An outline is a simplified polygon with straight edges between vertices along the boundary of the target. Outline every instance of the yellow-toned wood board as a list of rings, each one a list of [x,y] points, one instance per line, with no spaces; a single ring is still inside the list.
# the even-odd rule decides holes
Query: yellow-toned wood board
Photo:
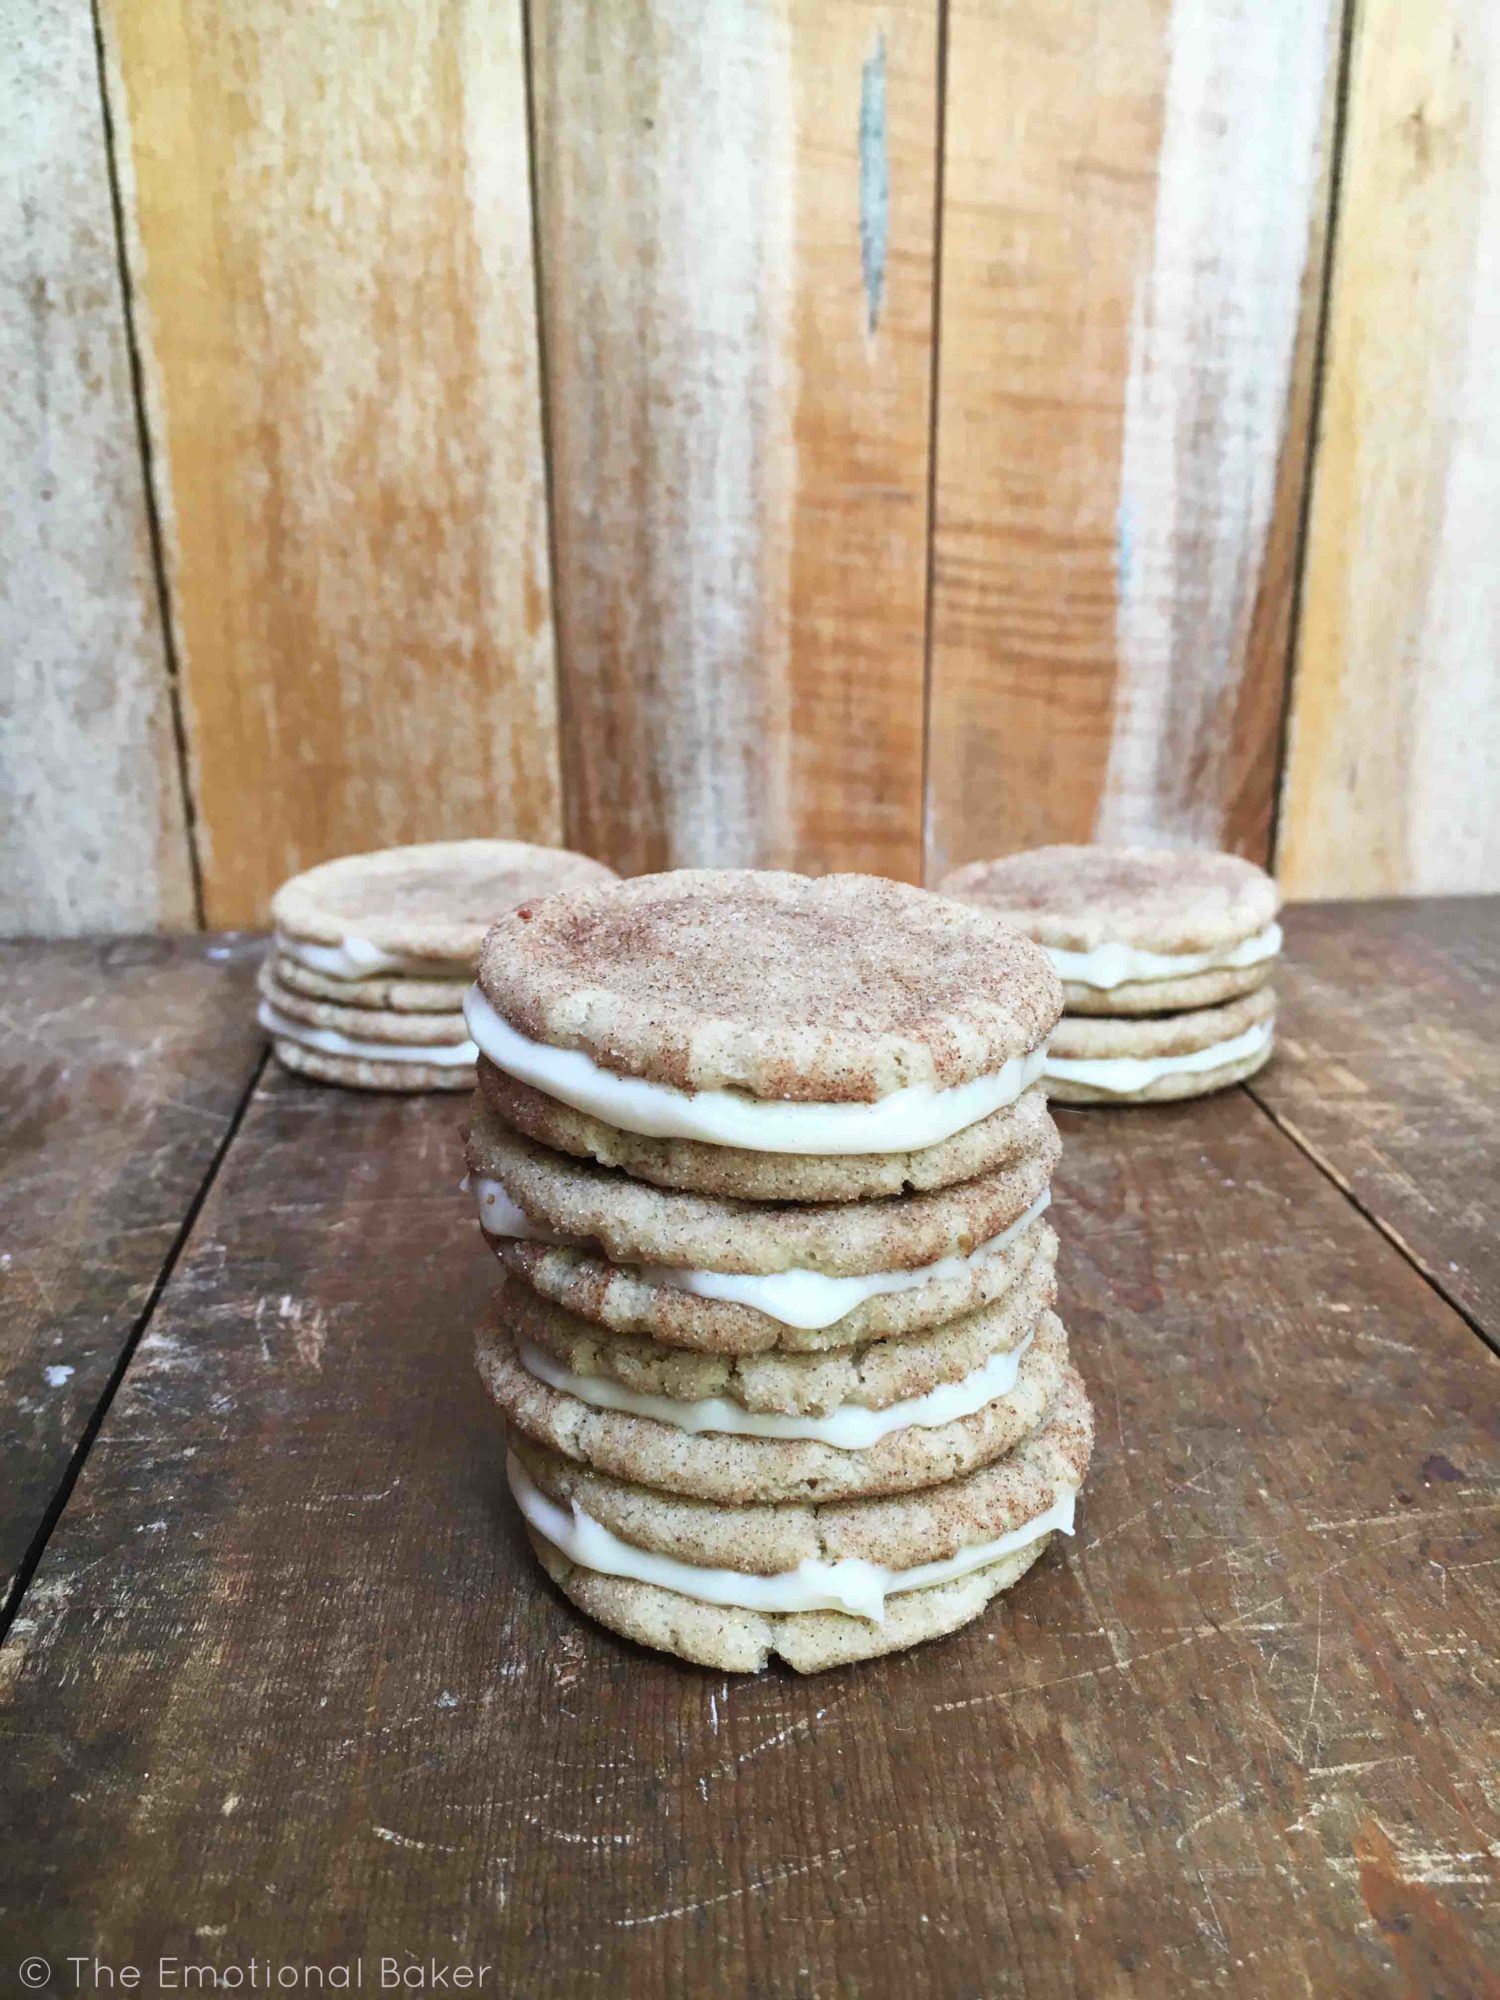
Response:
[[[928,870],[1060,838],[1221,844],[1264,858],[1269,844],[1323,255],[1340,18],[1337,0],[1247,8],[1225,0],[1080,9],[956,0],[950,15],[944,188],[928,801]]]
[[[628,872],[684,863],[863,867],[909,878],[919,873],[936,145],[937,0],[907,6],[783,0],[750,12],[671,1],[646,13],[541,0],[532,9],[538,217],[570,838]]]
[[[132,384],[97,59],[89,10],[60,0],[33,0],[0,45],[0,127],[6,168],[0,180],[0,655],[0,930],[52,934],[192,925],[194,893]]]
[[[523,36],[518,1],[310,7],[256,0],[226,10],[105,0],[101,11],[174,622],[183,677],[209,921],[257,921],[282,877],[329,854],[415,839],[492,833],[548,840],[561,831],[528,184]]]
[[[1356,14],[1321,424],[1316,459],[1279,850],[1284,884],[1298,897],[1500,889],[1500,818],[1494,776],[1500,768],[1500,401],[1495,382],[1500,336],[1500,19],[1487,0],[1437,0],[1421,7],[1365,0]]]

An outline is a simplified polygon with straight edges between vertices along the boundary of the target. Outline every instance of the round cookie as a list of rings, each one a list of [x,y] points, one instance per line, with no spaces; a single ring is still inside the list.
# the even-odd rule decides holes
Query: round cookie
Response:
[[[290,1021],[368,1042],[401,1045],[454,1045],[468,1042],[468,1031],[461,1012],[454,1010],[442,1014],[345,1006],[314,998],[281,985],[271,965],[262,965],[258,978],[259,991],[275,1012]]]
[[[662,1491],[588,1467],[522,1436],[509,1435],[509,1447],[537,1487],[558,1505],[577,1506],[619,1538],[641,1549],[705,1567],[722,1567],[760,1576],[782,1574],[809,1560],[865,1560],[899,1570],[952,1556],[967,1545],[1007,1533],[1052,1505],[1062,1489],[1082,1486],[1094,1441],[1092,1409],[1078,1371],[1069,1363],[1060,1371],[1056,1388],[1031,1432],[1010,1451],[954,1480],[909,1493],[865,1498],[817,1499],[771,1504],[732,1504]]]
[[[755,1356],[727,1356],[674,1348],[637,1336],[615,1333],[582,1319],[517,1283],[507,1290],[507,1323],[518,1338],[530,1341],[576,1375],[602,1378],[632,1392],[691,1401],[723,1397],[759,1414],[820,1417],[843,1408],[879,1410],[960,1381],[997,1355],[1012,1353],[1032,1332],[1040,1313],[1056,1303],[1055,1247],[1046,1243],[1004,1297],[972,1313],[916,1334],[811,1354],[774,1351]]]
[[[1021,930],[1055,955],[1068,1011],[1119,1014],[1177,1011],[1221,1003],[1264,984],[1273,952],[1248,964],[1226,963],[1273,927],[1280,906],[1276,885],[1264,871],[1238,856],[1202,850],[1056,845],[962,867],[943,878],[941,892],[972,903]],[[1078,963],[1084,955],[1103,953],[1096,977]],[[1134,969],[1129,961],[1134,954],[1146,954],[1147,965]]]
[[[665,1190],[536,1144],[505,1127],[486,1101],[477,1102],[466,1151],[471,1172],[499,1183],[533,1223],[579,1246],[599,1246],[609,1261],[756,1275],[806,1269],[834,1277],[913,1270],[970,1252],[1014,1224],[1046,1191],[1061,1148],[1054,1126],[1039,1126],[1036,1149],[1016,1164],[956,1185],[912,1196],[860,1203],[771,1205]]]
[[[1083,1482],[1092,1449],[1093,1416],[1081,1381],[1069,1365],[1039,1427],[1008,1455],[955,1482],[893,1499],[735,1509],[664,1495],[599,1475],[518,1439],[512,1445],[530,1479],[556,1505],[577,1506],[615,1535],[635,1546],[682,1561],[762,1575],[785,1573],[806,1559],[861,1559],[899,1570],[938,1560],[1022,1527]],[[757,1671],[774,1652],[803,1672],[892,1651],[965,1624],[1042,1554],[1051,1536],[1041,1537],[967,1577],[887,1597],[882,1622],[830,1611],[771,1614],[714,1606],[668,1589],[582,1569],[529,1527],[533,1548],[552,1577],[576,1605],[618,1633],[694,1661],[730,1671]]]
[[[654,1281],[648,1273],[625,1269],[578,1250],[519,1240],[491,1239],[508,1272],[526,1286],[581,1317],[622,1333],[642,1335],[669,1346],[727,1355],[754,1355],[776,1350],[808,1355],[933,1328],[1004,1298],[1038,1255],[1055,1256],[1056,1237],[1041,1217],[1004,1248],[973,1262],[959,1274],[932,1280],[918,1287],[871,1296],[826,1328],[799,1329],[741,1302],[701,1296]]]
[[[525,900],[583,884],[614,880],[612,871],[596,861],[569,851],[504,840],[463,840],[394,848],[331,860],[288,880],[271,901],[273,922],[283,939],[325,948],[352,950],[358,963],[351,975],[408,970],[418,977],[470,972],[477,961],[486,930],[496,918]],[[313,970],[329,969],[313,960]]]
[[[1049,1046],[1046,1089],[1059,1102],[1107,1104],[1167,1102],[1209,1094],[1255,1074],[1271,1058],[1275,994],[1265,986],[1220,1006],[1172,1015],[1125,1019],[1092,1016],[1064,1017]],[[1237,1042],[1250,1044],[1210,1066],[1193,1066],[1152,1073],[1157,1062],[1168,1064]],[[1119,1065],[1112,1079],[1098,1073],[1078,1074],[1072,1064]]]
[[[934,1587],[899,1594],[891,1599],[880,1623],[834,1611],[770,1614],[703,1603],[664,1588],[581,1568],[527,1525],[525,1532],[535,1555],[550,1579],[577,1609],[617,1635],[691,1663],[726,1672],[759,1672],[776,1655],[798,1672],[809,1674],[909,1649],[925,1641],[946,1636],[977,1619],[995,1597],[1015,1583],[1045,1554],[1053,1538],[1049,1533],[992,1565]]]
[[[347,1057],[316,1050],[273,1034],[272,1048],[279,1061],[289,1070],[317,1081],[365,1090],[404,1093],[468,1090],[474,1086],[473,1065],[459,1065],[451,1068],[418,1062]]]
[[[565,894],[509,912],[490,931],[480,958],[479,987],[505,1023],[532,1041],[583,1054],[601,1069],[685,1092],[732,1090],[780,1103],[867,1104],[914,1085],[940,1090],[976,1081],[1039,1047],[1061,1008],[1061,988],[1043,952],[974,908],[878,877],[721,870],[683,870]]]
[[[290,990],[308,999],[334,1003],[341,1007],[361,1010],[424,1013],[460,1013],[464,997],[472,981],[469,977],[427,980],[391,974],[352,979],[335,979],[310,969],[283,952],[276,952],[269,962],[273,979],[282,992]]]
[[[1012,1390],[969,1416],[930,1429],[910,1425],[861,1450],[845,1450],[816,1440],[689,1433],[655,1419],[592,1407],[538,1379],[523,1366],[508,1321],[507,1287],[502,1285],[479,1332],[476,1353],[480,1373],[514,1430],[542,1446],[620,1480],[730,1505],[899,1493],[952,1480],[1006,1453],[1036,1428],[1060,1387],[1067,1360],[1067,1336],[1054,1313],[1041,1314]]]
[[[1098,1015],[1128,1017],[1186,1011],[1218,1005],[1264,987],[1275,973],[1275,956],[1247,967],[1215,969],[1171,979],[1128,981],[1107,990],[1064,980],[1065,1015]]]
[[[741,1200],[843,1202],[902,1195],[944,1187],[1015,1163],[1045,1143],[1046,1098],[1038,1084],[1027,1089],[1018,1100],[939,1143],[914,1152],[836,1156],[775,1154],[691,1140],[654,1138],[627,1132],[548,1096],[480,1059],[478,1088],[504,1125],[552,1149],[592,1161],[664,1188]]]

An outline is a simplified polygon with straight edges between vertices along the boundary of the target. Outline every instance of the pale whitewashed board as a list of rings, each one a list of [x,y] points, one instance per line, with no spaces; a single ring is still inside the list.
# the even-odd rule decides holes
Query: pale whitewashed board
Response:
[[[1314,896],[1500,890],[1500,329],[1500,17],[1489,0],[1366,0],[1357,17],[1333,284],[1326,386],[1318,448],[1280,848],[1281,870],[1290,893]]]
[[[672,0],[649,10],[545,0],[532,7],[538,208],[569,821],[572,838],[627,871],[685,863],[856,866],[909,876],[920,872],[923,679],[936,142],[937,3],[873,7],[850,0],[782,0],[756,9]]]
[[[492,833],[547,839],[560,832],[554,676],[528,187],[523,39],[519,0],[299,6],[264,0],[201,8],[105,0],[102,12],[174,619],[183,674],[209,921],[257,921],[282,876],[332,853],[414,839]]]
[[[928,870],[1049,840],[1098,838],[1222,844],[1264,856],[1270,835],[1322,260],[1339,18],[1337,0],[1189,0],[1098,9],[960,3],[950,13],[928,798]]]
[[[54,934],[192,924],[196,910],[136,422],[98,72],[90,10],[69,0],[31,0],[0,42],[0,569],[0,930]]]

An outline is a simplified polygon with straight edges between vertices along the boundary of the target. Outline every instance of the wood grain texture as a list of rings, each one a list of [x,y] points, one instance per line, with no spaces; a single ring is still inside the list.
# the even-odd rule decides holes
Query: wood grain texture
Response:
[[[177,641],[184,675],[209,921],[262,920],[269,894],[284,876],[333,853],[409,840],[495,834],[547,840],[559,835],[555,700],[531,258],[522,37],[518,3],[307,6],[260,0],[225,11],[105,0],[103,17]]]
[[[193,924],[194,895],[132,388],[98,71],[90,11],[66,0],[34,0],[0,44],[0,125],[6,153],[0,200],[0,652],[0,931],[61,934]]]
[[[1071,1114],[1057,1202],[1066,1308],[1099,1409],[1100,1446],[1077,1537],[973,1629],[912,1654],[802,1682],[785,1672],[734,1682],[635,1649],[580,1621],[537,1574],[503,1494],[500,1438],[471,1372],[469,1328],[493,1269],[458,1195],[455,1107],[308,1089],[278,1076],[260,1086],[0,1658],[6,1749],[6,1909],[34,1913],[27,1948],[134,1958],[341,1960],[408,1954],[491,1963],[490,1990],[544,1994],[692,1993],[1315,1994],[1480,1993],[1494,1952],[1496,1807],[1484,1784],[1495,1694],[1484,1651],[1496,1616],[1496,1358],[1244,1094],[1141,1114]]]
[[[1287,949],[1278,971],[1278,1057],[1252,1082],[1250,1090],[1294,1138],[1402,1245],[1428,1277],[1500,1346],[1500,1149],[1494,1109],[1500,1101],[1500,900],[1449,900],[1296,907],[1286,913]]]
[[[254,1021],[254,974],[261,947],[251,940],[193,938],[0,947],[0,1121],[5,1133],[5,1169],[0,1185],[0,1416],[6,1472],[0,1519],[0,1604],[7,1599],[15,1576],[150,1295],[261,1058],[264,1040]]]
[[[678,864],[854,866],[914,879],[920,872],[922,717],[936,138],[937,5],[798,0],[729,8],[682,0],[642,10],[542,0],[532,8],[539,231],[570,839],[628,873]]]
[[[1086,9],[954,0],[949,30],[928,799],[927,871],[1052,840],[1102,838],[1224,845],[1264,859],[1269,843],[1323,246],[1339,8],[1335,0],[1250,7],[1237,0]]]
[[[1500,341],[1500,18],[1486,0],[1445,0],[1410,8],[1395,0],[1364,0],[1356,14],[1327,355],[1279,849],[1279,872],[1295,896],[1443,893],[1500,889],[1500,817],[1494,806],[1494,773],[1500,766],[1500,581],[1494,561],[1494,523],[1500,508],[1500,401],[1494,391],[1494,356]]]

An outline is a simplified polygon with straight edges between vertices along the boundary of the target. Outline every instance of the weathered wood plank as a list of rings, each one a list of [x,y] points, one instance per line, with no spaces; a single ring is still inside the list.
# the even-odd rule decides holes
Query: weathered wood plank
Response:
[[[1087,9],[955,0],[950,14],[938,412],[927,870],[934,876],[963,860],[1059,839],[1148,839],[1225,845],[1263,860],[1269,843],[1322,262],[1339,4],[1244,6],[1236,0]]]
[[[66,0],[34,0],[0,41],[0,130],[4,133],[5,171],[0,180],[0,655],[0,932],[54,934],[192,925],[194,894],[134,405],[94,37],[89,9]]]
[[[1287,913],[1288,947],[1279,975],[1278,1058],[1250,1087],[1258,1100],[1402,1244],[1431,1280],[1500,1343],[1500,1152],[1494,1108],[1500,1103],[1500,900],[1450,900],[1294,908]]]
[[[279,1078],[261,1087],[92,1454],[4,1656],[10,1908],[37,1912],[32,1950],[303,1961],[418,1954],[491,1963],[490,1990],[559,1993],[936,1991],[1096,1996],[1130,1991],[1385,1994],[1400,1970],[1422,1991],[1480,1992],[1500,1826],[1482,1783],[1494,1707],[1483,1656],[1495,1612],[1496,1455],[1483,1434],[1500,1363],[1244,1094],[1142,1114],[1071,1115],[1058,1205],[1068,1314],[1100,1409],[1100,1447],[1079,1536],[979,1627],[915,1654],[813,1680],[726,1681],[636,1650],[582,1624],[537,1576],[503,1498],[499,1437],[471,1375],[468,1322],[490,1280],[456,1176],[455,1107],[302,1089]]]
[[[0,1179],[0,1423],[6,1459],[5,1502],[0,1511],[0,1600],[2,1604],[215,1157],[259,1062],[264,1039],[255,1023],[253,974],[261,947],[252,940],[197,938],[0,946],[0,1124],[4,1133],[4,1172]]]
[[[1486,0],[1438,0],[1420,7],[1370,0],[1357,7],[1321,416],[1278,858],[1288,890],[1303,897],[1500,890],[1500,817],[1494,810],[1494,773],[1500,766],[1500,580],[1494,560],[1494,522],[1500,510],[1500,408],[1493,387],[1500,323],[1500,18]]]
[[[198,797],[208,919],[218,923],[262,920],[269,893],[286,874],[335,852],[441,835],[557,836],[560,826],[519,2],[311,8],[259,0],[224,11],[105,2],[101,8],[124,185],[127,231]]]
[[[532,8],[539,234],[570,840],[629,872],[683,863],[863,867],[913,879],[920,873],[923,679],[936,143],[937,4],[796,0],[730,10],[682,0],[644,10],[546,0]]]

